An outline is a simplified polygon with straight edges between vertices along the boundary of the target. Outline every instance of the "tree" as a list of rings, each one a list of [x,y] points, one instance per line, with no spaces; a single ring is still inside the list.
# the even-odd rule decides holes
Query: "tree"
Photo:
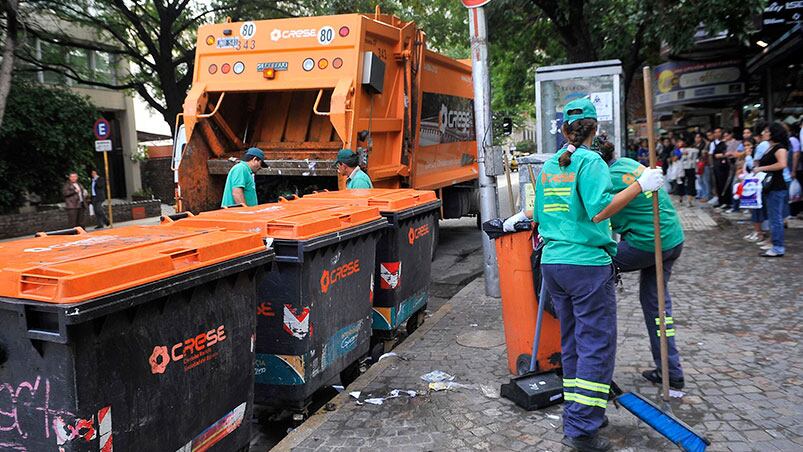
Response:
[[[565,51],[564,62],[573,63],[615,58],[622,60],[626,93],[629,89],[633,78],[644,62],[659,62],[661,46],[665,44],[675,52],[683,51],[693,44],[694,34],[702,23],[710,34],[728,29],[735,42],[741,42],[751,30],[752,16],[760,11],[765,2],[761,0],[746,0],[739,2],[728,0],[709,0],[693,2],[680,2],[668,0],[529,0],[529,7],[513,0],[502,0],[491,4],[493,8],[510,8],[519,5],[520,11],[528,20],[522,25],[534,33],[544,17],[549,20],[554,35]],[[504,27],[500,28],[494,27],[495,32],[510,33]]]
[[[30,27],[29,32],[43,42],[62,48],[62,55],[75,48],[107,53],[124,62],[123,67],[130,66],[130,70],[118,73],[117,80],[100,80],[91,73],[82,72],[65,60],[40,58],[30,47],[18,53],[18,57],[38,70],[55,71],[80,84],[137,92],[173,129],[176,116],[182,109],[184,98],[192,82],[197,26],[213,20],[221,20],[227,15],[237,18],[249,11],[259,10],[263,16],[293,16],[293,10],[283,9],[280,5],[286,3],[294,6],[296,2],[283,2],[279,0],[220,0],[213,2],[191,2],[187,0],[143,0],[139,1],[111,0],[99,2],[90,1],[37,0],[40,4],[39,13],[44,16],[51,15],[57,20],[44,27]],[[71,36],[69,29],[76,27],[93,32],[97,38],[93,41],[65,41],[65,36]]]
[[[0,188],[0,212],[9,212],[21,205],[25,192],[36,193],[46,202],[61,202],[60,186],[69,171],[75,171],[85,178],[89,166],[93,164],[94,139],[91,130],[98,113],[88,99],[65,89],[27,82],[19,78],[13,82],[8,99],[7,113],[0,132],[0,147],[3,151],[3,156],[0,160],[0,180],[9,181]]]
[[[19,20],[18,16],[19,4],[18,0],[2,0],[2,4],[0,4],[0,11],[2,11],[5,24],[5,41],[3,45],[2,56],[2,63],[0,63],[0,127],[2,127],[3,119],[7,101],[8,94],[11,87],[12,73],[14,62],[14,54],[16,50],[19,30]]]

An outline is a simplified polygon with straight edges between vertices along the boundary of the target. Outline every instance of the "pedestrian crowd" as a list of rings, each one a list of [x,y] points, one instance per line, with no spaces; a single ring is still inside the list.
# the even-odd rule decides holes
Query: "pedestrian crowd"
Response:
[[[742,211],[749,211],[753,228],[743,239],[757,244],[762,250],[765,257],[779,257],[784,255],[784,228],[788,226],[788,220],[798,214],[800,209],[796,203],[801,200],[801,185],[803,181],[803,159],[800,154],[803,137],[801,122],[790,119],[783,122],[763,123],[741,129],[726,129],[719,127],[710,130],[684,134],[669,132],[663,134],[656,143],[657,163],[665,174],[668,192],[676,196],[680,206],[710,206],[727,214],[736,214]],[[647,139],[630,144],[625,155],[645,165],[649,165]],[[741,199],[743,195],[753,196],[752,182],[757,176],[759,181],[761,203],[742,207]]]

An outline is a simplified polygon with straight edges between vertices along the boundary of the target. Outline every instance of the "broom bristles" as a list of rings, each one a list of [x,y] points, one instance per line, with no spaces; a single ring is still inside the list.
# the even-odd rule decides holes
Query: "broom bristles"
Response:
[[[672,415],[665,412],[648,400],[638,394],[629,392],[620,395],[617,399],[627,410],[678,446],[689,452],[704,452],[710,441],[703,436],[696,433],[687,425]]]

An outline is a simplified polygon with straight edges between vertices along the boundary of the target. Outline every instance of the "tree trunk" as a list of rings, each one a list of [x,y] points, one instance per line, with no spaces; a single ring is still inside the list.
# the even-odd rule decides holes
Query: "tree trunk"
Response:
[[[0,129],[2,125],[6,103],[11,86],[14,57],[18,36],[18,0],[3,0],[2,8],[5,12],[6,18],[6,37],[2,54],[2,62],[0,65]]]

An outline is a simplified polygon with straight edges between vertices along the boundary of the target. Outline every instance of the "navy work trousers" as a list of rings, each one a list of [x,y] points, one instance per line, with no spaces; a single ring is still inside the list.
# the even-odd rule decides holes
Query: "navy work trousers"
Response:
[[[613,258],[615,266],[622,272],[640,271],[639,290],[639,297],[649,338],[652,355],[657,369],[661,371],[659,325],[658,294],[655,261],[655,253],[641,250],[633,247],[623,240],[619,243],[617,254]],[[676,331],[672,314],[672,302],[668,287],[674,263],[681,254],[683,243],[662,252],[666,311],[669,374],[670,380],[683,379],[683,373],[679,353],[676,347],[675,340]]]
[[[612,265],[600,266],[585,266],[562,264],[542,264],[542,271],[547,290],[552,298],[560,322],[564,392],[564,409],[563,422],[564,434],[569,437],[589,436],[597,433],[603,420],[615,363],[617,327],[614,272]]]

